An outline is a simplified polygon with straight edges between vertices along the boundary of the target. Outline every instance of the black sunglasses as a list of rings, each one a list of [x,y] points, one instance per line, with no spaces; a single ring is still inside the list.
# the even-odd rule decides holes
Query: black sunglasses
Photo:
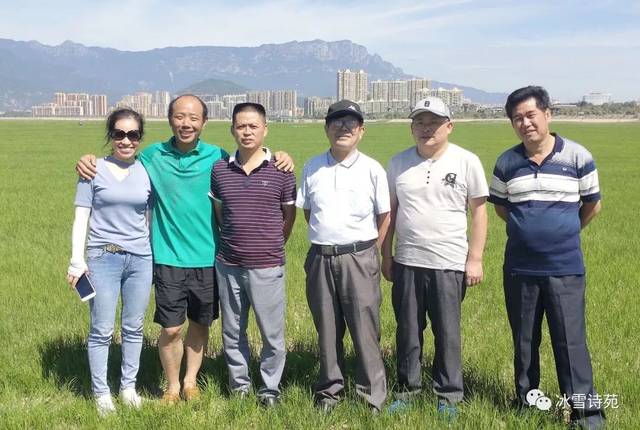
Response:
[[[141,134],[139,130],[131,130],[127,132],[124,131],[119,129],[115,129],[110,132],[110,137],[115,140],[122,140],[126,137],[131,141],[139,141],[141,138]]]

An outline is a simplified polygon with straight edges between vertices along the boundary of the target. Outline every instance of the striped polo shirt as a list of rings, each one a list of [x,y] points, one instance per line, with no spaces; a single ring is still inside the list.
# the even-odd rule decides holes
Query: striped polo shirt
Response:
[[[211,176],[211,197],[223,204],[223,223],[220,227],[220,246],[217,258],[225,264],[253,268],[263,268],[281,266],[285,261],[282,205],[293,205],[296,199],[296,183],[294,174],[277,170],[269,150],[264,147],[264,162],[247,175],[237,160],[238,154],[220,160],[214,165]]]
[[[559,276],[584,274],[584,266],[580,243],[580,232],[581,226],[579,216],[580,202],[591,202],[600,200],[598,175],[592,155],[581,145],[554,134],[555,142],[553,150],[539,165],[529,159],[522,143],[504,152],[497,160],[490,189],[489,202],[508,208],[508,216],[506,225],[507,239],[504,268],[505,272],[536,276]]]

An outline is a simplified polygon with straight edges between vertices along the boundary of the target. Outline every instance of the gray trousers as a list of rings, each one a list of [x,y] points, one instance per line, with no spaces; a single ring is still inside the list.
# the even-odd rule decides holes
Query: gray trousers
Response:
[[[433,390],[437,396],[445,399],[452,404],[462,401],[464,392],[463,387],[461,348],[461,304],[466,292],[463,271],[439,270],[410,266],[394,263],[393,270],[394,281],[392,289],[392,301],[397,324],[396,338],[398,387],[398,396],[419,392],[422,387],[421,365],[423,349],[423,333],[427,325],[426,315],[428,315],[434,337],[435,349],[432,367]]]
[[[286,306],[284,266],[261,269],[252,269],[235,266],[226,265],[218,260],[216,264],[216,272],[219,289],[222,324],[223,347],[229,375],[230,390],[249,392],[251,384],[248,365],[250,354],[247,336],[248,315],[250,307],[253,307],[257,324],[261,334],[262,346],[260,361],[260,373],[264,384],[258,394],[277,395],[286,357],[285,342],[285,310]]]
[[[504,273],[504,289],[507,313],[513,336],[515,381],[516,394],[519,400],[526,404],[526,395],[529,390],[539,387],[540,372],[539,348],[541,341],[541,328],[543,315],[546,314],[555,361],[557,376],[561,393],[570,398],[575,394],[593,398],[596,394],[593,385],[592,367],[586,341],[585,308],[585,276],[529,276],[510,273]],[[585,401],[585,411],[598,411],[598,408]]]
[[[315,391],[315,401],[338,402],[345,385],[344,378],[344,354],[343,339],[347,326],[352,337],[357,360],[355,382],[357,394],[373,407],[381,411],[386,398],[386,376],[380,346],[380,308],[381,302],[379,258],[377,248],[373,246],[367,250],[335,256],[323,256],[317,253],[313,247],[309,251],[305,263],[307,299],[318,335],[320,355],[320,369]]]

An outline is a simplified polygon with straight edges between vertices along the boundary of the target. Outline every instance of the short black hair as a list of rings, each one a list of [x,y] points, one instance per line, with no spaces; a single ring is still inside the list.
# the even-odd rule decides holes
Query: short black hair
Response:
[[[260,114],[263,118],[266,123],[266,111],[263,105],[258,103],[250,102],[242,102],[244,103],[239,103],[234,106],[232,113],[232,124],[235,124],[236,115],[243,111],[254,111]]]
[[[108,145],[110,143],[112,134],[115,129],[115,125],[117,121],[127,118],[131,118],[135,120],[138,125],[138,129],[140,133],[140,140],[142,140],[144,133],[144,120],[141,114],[134,110],[130,108],[118,108],[110,113],[107,118],[106,123],[106,132],[105,139]]]
[[[175,103],[181,98],[186,97],[192,97],[196,99],[200,102],[202,108],[203,116],[203,120],[207,121],[208,117],[208,109],[204,101],[197,96],[193,94],[183,94],[176,97],[169,103],[168,110],[168,119],[170,120],[172,116]]]
[[[531,98],[535,99],[537,108],[544,111],[550,108],[551,103],[548,92],[542,86],[529,86],[520,88],[512,92],[508,97],[505,106],[505,112],[511,121],[513,116],[513,111],[517,105]]]

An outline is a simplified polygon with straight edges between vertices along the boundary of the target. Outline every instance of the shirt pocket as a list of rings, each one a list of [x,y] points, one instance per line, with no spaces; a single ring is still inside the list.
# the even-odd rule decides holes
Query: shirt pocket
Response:
[[[374,206],[371,191],[365,191],[365,186],[353,186],[348,189],[346,195],[347,202],[343,202],[350,208],[350,215],[357,218],[366,218],[374,212]]]

